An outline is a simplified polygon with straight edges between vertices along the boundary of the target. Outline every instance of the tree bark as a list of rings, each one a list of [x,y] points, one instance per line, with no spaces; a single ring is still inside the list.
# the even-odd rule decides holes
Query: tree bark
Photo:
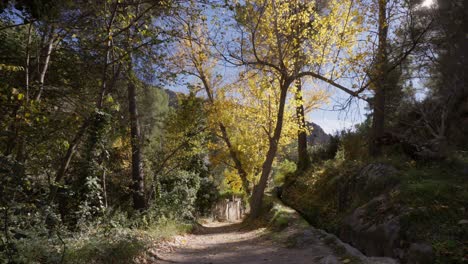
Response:
[[[219,125],[222,135],[222,137],[225,142],[226,146],[227,146],[232,160],[234,161],[235,167],[240,177],[242,182],[242,186],[248,197],[251,195],[251,188],[250,188],[247,176],[248,176],[247,172],[243,169],[243,167],[242,163],[232,145],[228,135],[227,132],[226,128],[221,122]]]
[[[373,118],[370,141],[369,144],[369,154],[373,157],[377,157],[382,155],[382,145],[379,139],[383,137],[385,130],[385,119],[386,79],[388,74],[386,70],[387,62],[387,50],[386,52],[387,45],[388,23],[386,15],[387,7],[387,0],[378,0],[379,23],[378,30],[379,39],[377,55],[376,75],[374,103],[373,106]]]
[[[127,80],[128,98],[130,122],[132,158],[132,173],[133,209],[140,211],[146,209],[147,205],[145,197],[144,172],[143,167],[143,161],[141,143],[141,138],[140,123],[137,105],[137,88],[135,84],[136,78],[133,71],[133,56],[132,52],[133,48],[132,43],[130,38],[133,34],[132,29],[132,25],[128,29],[127,43],[128,55]],[[140,3],[138,2],[135,7],[136,16],[139,16],[140,7]]]
[[[310,159],[308,155],[307,148],[307,134],[305,129],[307,129],[305,121],[305,114],[303,102],[302,91],[302,86],[299,78],[296,82],[296,87],[297,89],[295,97],[296,101],[300,103],[296,107],[296,115],[299,128],[298,133],[298,160],[297,169],[302,171],[308,168],[310,164]]]
[[[26,103],[29,103],[30,83],[30,50],[32,39],[31,33],[32,35],[33,22],[31,22],[28,29],[28,38],[26,48],[26,53],[25,72],[25,77],[26,99]]]
[[[222,122],[219,122],[219,127],[221,132],[221,136],[227,147],[232,160],[242,182],[242,187],[248,196],[252,195],[251,194],[251,190],[248,179],[248,174],[244,169],[241,161],[238,155],[238,153],[234,148],[231,142],[225,126]],[[200,74],[199,78],[200,78],[202,82],[208,97],[209,102],[214,105],[214,98],[212,89],[207,78],[202,70],[198,70]]]
[[[54,31],[54,26],[52,26],[49,35],[49,37],[47,45],[45,57],[42,69],[40,73],[39,80],[39,90],[35,98],[36,101],[40,101],[42,93],[44,88],[44,84],[45,78],[48,68],[50,64],[50,60],[51,54],[53,50],[54,40],[55,42]]]
[[[266,158],[262,166],[262,170],[260,179],[258,184],[254,188],[252,196],[250,200],[251,213],[249,217],[252,219],[258,218],[261,212],[264,193],[271,171],[273,162],[277,152],[279,140],[281,136],[283,123],[284,112],[288,87],[289,89],[290,82],[286,80],[282,80],[281,91],[276,123],[274,132],[273,137],[270,137],[269,144],[269,148],[267,152]]]
[[[133,206],[135,210],[142,210],[146,208],[145,194],[144,183],[144,174],[142,160],[142,153],[140,144],[141,140],[141,135],[139,123],[139,119],[137,106],[136,91],[136,87],[131,77],[129,77],[127,81],[129,109],[130,118],[131,138],[132,160],[132,178],[133,182],[132,186],[133,194]]]

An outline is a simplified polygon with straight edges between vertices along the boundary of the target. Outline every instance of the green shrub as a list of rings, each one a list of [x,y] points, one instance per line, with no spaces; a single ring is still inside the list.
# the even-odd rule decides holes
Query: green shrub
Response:
[[[279,186],[283,184],[287,175],[295,172],[297,167],[296,165],[297,164],[292,161],[286,159],[280,162],[279,162],[277,166],[273,169],[273,179],[276,186]]]
[[[112,215],[108,213],[101,219],[84,227],[78,232],[71,232],[61,228],[47,231],[39,226],[23,232],[26,237],[13,241],[16,253],[13,257],[13,263],[110,263],[140,263],[139,259],[146,258],[149,248],[154,247],[156,242],[174,235],[190,231],[192,225],[173,220],[162,218],[143,224],[145,217],[136,214],[129,218],[123,212],[117,212]],[[0,263],[7,263],[7,260],[0,257]]]
[[[340,135],[340,141],[337,153],[336,154],[336,158],[338,159],[351,161],[354,160],[366,160],[368,157],[368,135],[363,132],[357,132],[349,130],[343,130]]]
[[[160,178],[159,181],[159,192],[157,196],[155,204],[153,206],[153,210],[159,211],[159,215],[171,219],[194,219],[195,202],[197,198],[197,194],[200,187],[200,179],[197,173],[180,170]]]
[[[309,153],[312,163],[318,163],[322,161],[333,159],[335,157],[339,147],[340,141],[339,137],[337,136],[332,136],[329,143],[327,144],[316,145],[310,146],[309,151]]]
[[[209,215],[213,206],[219,198],[220,195],[217,187],[214,181],[211,177],[204,177],[200,179],[200,186],[198,190],[195,205],[196,212],[203,216]]]

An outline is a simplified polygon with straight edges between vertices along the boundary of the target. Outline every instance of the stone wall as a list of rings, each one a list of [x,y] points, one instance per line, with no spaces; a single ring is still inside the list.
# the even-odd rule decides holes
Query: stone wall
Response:
[[[244,216],[245,215],[245,211],[242,205],[241,198],[233,197],[230,199],[224,199],[218,202],[215,207],[213,211],[213,217],[215,220],[222,221],[231,221],[233,222],[241,220]]]

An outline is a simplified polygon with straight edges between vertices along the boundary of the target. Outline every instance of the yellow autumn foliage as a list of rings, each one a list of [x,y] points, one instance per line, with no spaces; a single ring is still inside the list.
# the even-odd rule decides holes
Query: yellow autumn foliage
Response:
[[[270,139],[273,135],[277,116],[279,101],[279,91],[275,88],[278,80],[266,74],[257,74],[218,90],[217,97],[214,104],[210,107],[209,116],[210,124],[214,130],[218,130],[218,124],[223,123],[226,127],[232,144],[239,155],[244,168],[249,175],[249,182],[256,183],[269,147]],[[297,139],[298,130],[306,128],[299,128],[295,114],[296,102],[291,94],[286,106],[282,135],[279,142],[280,151]],[[235,169],[227,169],[224,174],[225,182],[230,186],[232,191],[238,190],[242,183]],[[326,93],[322,90],[318,90],[307,99],[313,105],[318,106],[326,97]],[[218,144],[212,146],[221,151],[212,159],[220,161],[224,160],[229,153],[223,141]]]
[[[266,62],[270,65],[275,65],[290,76],[294,76],[302,72],[310,70],[328,79],[336,80],[348,73],[351,65],[362,64],[363,56],[362,51],[357,50],[358,38],[365,31],[362,9],[364,4],[360,1],[348,0],[312,1],[305,0],[246,0],[243,8],[238,11],[236,18],[243,27],[244,34],[250,46],[246,46],[242,54],[249,61]]]

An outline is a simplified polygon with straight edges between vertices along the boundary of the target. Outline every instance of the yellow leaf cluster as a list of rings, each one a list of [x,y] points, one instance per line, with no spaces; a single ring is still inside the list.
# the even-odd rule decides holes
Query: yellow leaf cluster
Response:
[[[359,59],[355,48],[357,44],[357,38],[365,29],[363,25],[363,15],[359,11],[361,7],[360,1],[348,0],[313,1],[303,0],[251,0],[246,2],[246,7],[241,16],[255,46],[257,57],[277,65],[283,65],[291,76],[305,68],[319,70],[326,78],[339,78],[346,69],[346,65],[351,61]]]
[[[273,136],[279,104],[279,92],[277,88],[277,81],[273,77],[266,74],[251,75],[235,84],[227,86],[219,90],[216,99],[209,109],[209,123],[213,130],[218,130],[220,122],[226,127],[231,143],[239,155],[244,168],[249,173],[249,182],[256,182],[270,144],[270,140]],[[296,103],[292,95],[287,103],[284,117],[282,135],[279,142],[279,149],[286,147],[296,140],[298,131],[305,128],[299,127],[297,120],[295,111]],[[221,140],[218,145],[212,145],[213,148],[217,148],[222,150],[215,158],[228,157],[228,149]],[[324,96],[324,92],[319,92],[307,100],[314,104],[319,104],[318,100],[323,101]],[[230,177],[228,181],[241,184],[240,179],[234,181],[235,178],[230,174],[238,173],[234,170],[229,170],[226,175]],[[235,184],[229,184],[234,188]]]

